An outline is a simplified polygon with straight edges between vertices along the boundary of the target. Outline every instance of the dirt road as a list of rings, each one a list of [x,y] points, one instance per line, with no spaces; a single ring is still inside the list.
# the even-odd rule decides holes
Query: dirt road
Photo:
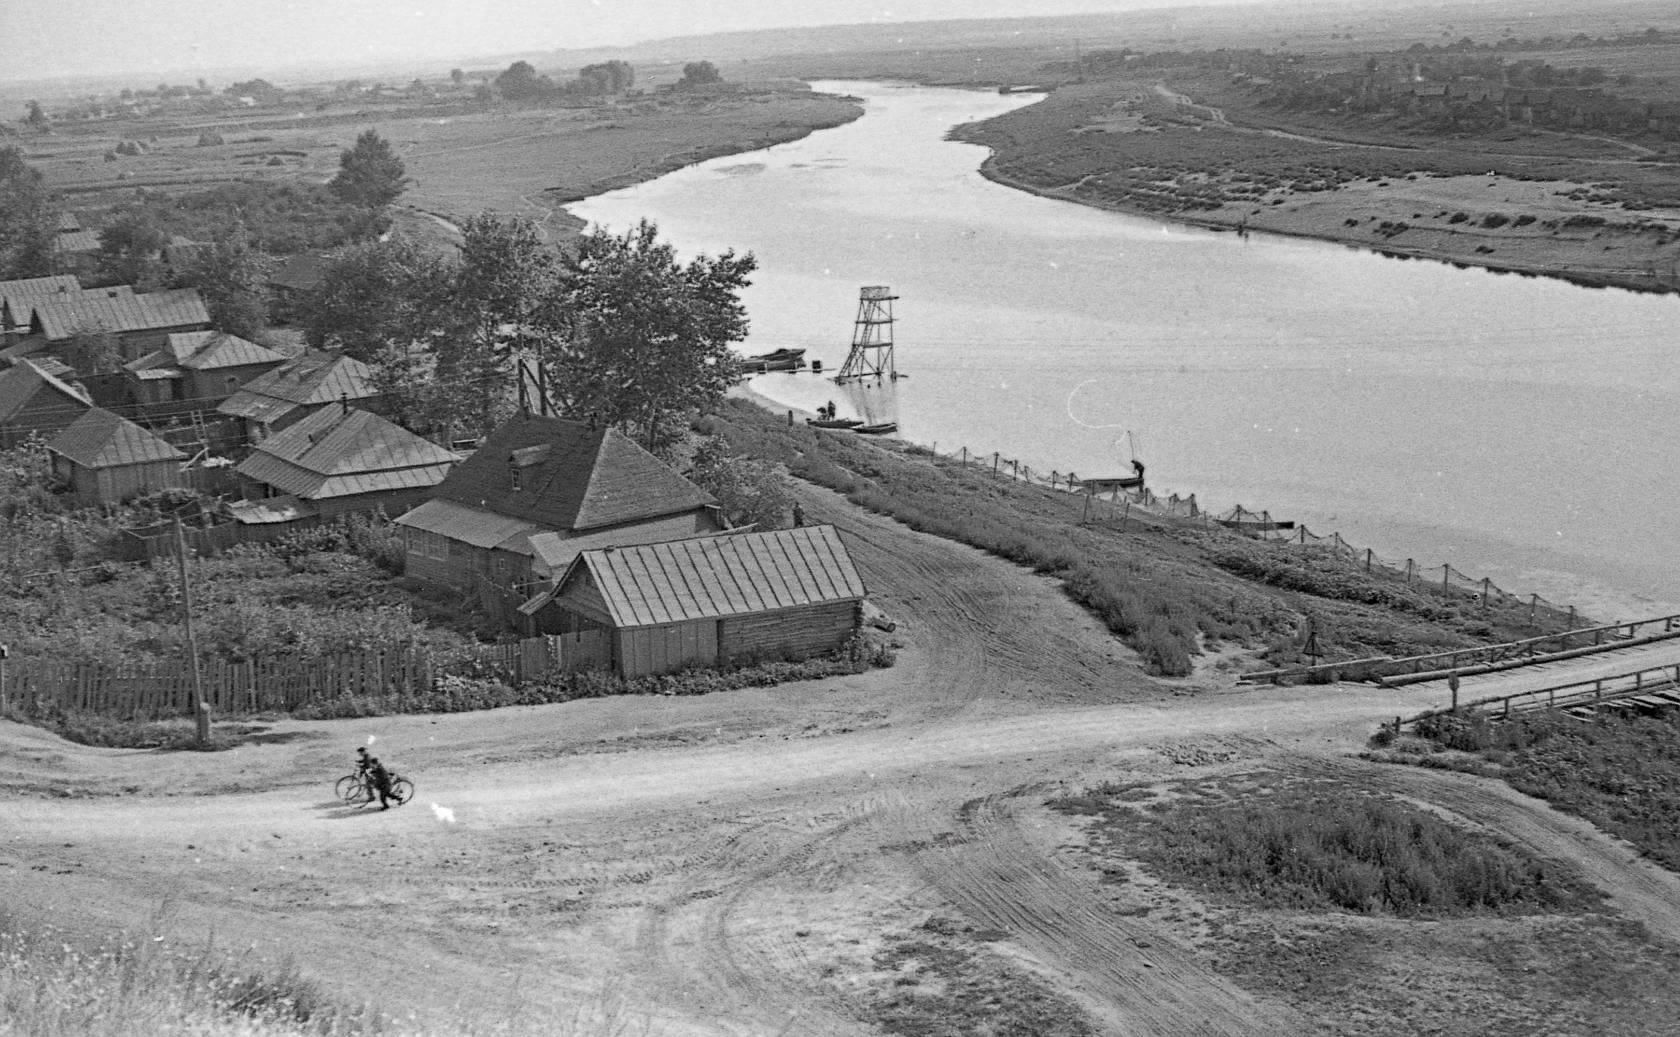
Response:
[[[1680,892],[1585,826],[1561,829],[1550,811],[1502,789],[1442,774],[1411,776],[1341,761],[1381,720],[1439,703],[1440,689],[1234,688],[1221,671],[1159,683],[1043,577],[851,508],[824,491],[802,490],[807,516],[841,526],[877,601],[899,620],[904,646],[897,667],[842,680],[687,699],[600,700],[454,716],[276,723],[255,743],[221,754],[122,752],[68,746],[32,729],[0,724],[0,781],[9,787],[0,837],[0,882],[9,903],[70,928],[154,922],[176,940],[205,941],[268,960],[291,959],[330,988],[428,1022],[502,1020],[537,1033],[605,1017],[646,1022],[652,1034],[872,1034],[884,993],[906,982],[905,946],[925,956],[929,926],[976,930],[986,965],[1081,1011],[1097,1032],[1168,1035],[1309,1033],[1287,1005],[1243,990],[1212,972],[1169,921],[1103,911],[1093,878],[1057,854],[1067,832],[1042,805],[1054,791],[1087,787],[1118,771],[1177,773],[1203,748],[1362,769],[1398,790],[1523,838],[1536,823],[1566,837],[1525,839],[1543,854],[1590,860],[1595,880],[1627,889],[1626,912],[1680,932]],[[364,741],[419,784],[417,800],[395,811],[349,810],[331,801],[330,784]]]

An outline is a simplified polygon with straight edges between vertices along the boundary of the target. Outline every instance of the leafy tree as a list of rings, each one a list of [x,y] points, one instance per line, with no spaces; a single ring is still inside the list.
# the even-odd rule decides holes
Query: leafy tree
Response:
[[[131,284],[141,288],[154,288],[164,280],[160,254],[168,239],[149,213],[138,209],[130,209],[121,214],[99,233],[98,277],[107,284]]]
[[[402,192],[408,182],[403,163],[395,154],[389,142],[380,137],[375,129],[368,129],[359,135],[353,148],[343,151],[340,158],[340,171],[328,185],[333,194],[343,200],[374,209],[382,208],[395,200]]]
[[[86,330],[73,333],[64,352],[66,362],[82,375],[112,374],[121,370],[124,359],[121,353],[120,344],[115,334],[100,330]]]
[[[50,121],[40,103],[35,100],[29,100],[27,104],[27,110],[26,121],[30,126],[39,130],[44,130],[49,127]]]
[[[540,76],[529,62],[521,60],[513,63],[496,78],[495,83],[496,90],[504,98],[510,100],[523,100],[537,98],[553,91],[554,85],[548,76]]]
[[[680,88],[686,88],[710,85],[722,82],[722,76],[711,62],[702,60],[685,64],[683,77],[676,85]]]
[[[205,300],[212,324],[218,330],[250,339],[267,326],[270,300],[267,285],[270,259],[252,247],[243,223],[236,223],[233,228],[199,251],[185,269],[176,274],[176,286],[197,288]]]
[[[577,80],[584,93],[596,94],[613,94],[620,93],[629,88],[634,82],[634,69],[629,63],[621,60],[613,60],[608,62],[584,66],[579,72]]]
[[[435,255],[402,237],[386,241],[371,241],[346,247],[327,259],[319,287],[299,301],[297,319],[312,347],[338,350],[370,364],[396,346],[408,347],[412,342],[429,340],[438,323],[433,310],[445,300],[454,272]]]
[[[782,479],[771,465],[759,460],[734,456],[725,439],[715,436],[702,439],[696,447],[689,475],[691,480],[718,500],[731,526],[755,525],[761,529],[780,528],[790,500]]]
[[[745,338],[748,318],[739,297],[757,263],[753,256],[727,251],[714,258],[702,255],[687,264],[679,263],[672,247],[657,240],[657,226],[645,220],[619,237],[597,229],[583,236],[565,265],[565,309],[570,321],[570,335],[547,342],[543,351],[566,412],[618,425],[656,451],[676,437],[686,417],[695,409],[716,405],[735,378],[736,366],[728,346]]]
[[[458,87],[462,85],[465,79],[465,72],[460,68],[452,68],[449,73],[452,84]]]
[[[25,161],[22,153],[17,147],[0,147],[0,279],[24,278],[48,275],[52,269],[52,250],[57,228],[56,210],[46,189],[42,175]]]

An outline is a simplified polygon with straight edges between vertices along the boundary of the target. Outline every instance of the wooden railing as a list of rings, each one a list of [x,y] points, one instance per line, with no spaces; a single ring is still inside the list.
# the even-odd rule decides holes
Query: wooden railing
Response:
[[[1332,674],[1343,680],[1379,680],[1390,685],[1419,680],[1437,679],[1455,671],[1466,675],[1643,644],[1680,636],[1680,613],[1555,633],[1516,641],[1402,657],[1381,656],[1248,673],[1238,677],[1241,683],[1276,682]]]
[[[1448,707],[1425,711],[1398,721],[1402,725],[1411,725],[1431,717],[1473,711],[1488,713],[1502,717],[1525,711],[1566,708],[1570,706],[1611,702],[1655,691],[1680,688],[1680,665],[1670,664],[1613,675],[1556,685],[1461,703],[1456,709]]]

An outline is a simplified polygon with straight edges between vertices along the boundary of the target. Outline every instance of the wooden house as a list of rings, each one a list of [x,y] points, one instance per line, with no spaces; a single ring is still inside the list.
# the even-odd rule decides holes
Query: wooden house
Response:
[[[271,524],[290,514],[294,519],[309,517],[328,520],[353,512],[371,512],[382,507],[388,515],[399,515],[422,501],[458,462],[461,457],[375,414],[342,406],[324,407],[261,442],[235,470],[246,500],[229,506],[229,513],[248,524]]]
[[[540,628],[557,632],[603,630],[609,638],[612,670],[628,678],[749,659],[803,658],[839,649],[858,631],[866,589],[835,527],[825,525],[584,551],[572,563],[552,589],[526,603],[520,610],[538,618]]]
[[[378,397],[370,369],[365,363],[330,351],[310,350],[252,379],[217,407],[217,413],[244,421],[247,442],[256,443],[330,404],[367,404]]]
[[[78,295],[83,291],[76,276],[71,273],[45,277],[0,281],[0,346],[6,346],[27,333],[35,302],[73,294]]]
[[[68,427],[94,406],[85,389],[50,372],[40,363],[24,358],[0,373],[0,449],[12,448],[34,434],[51,436]]]
[[[187,401],[194,402],[207,409],[233,395],[253,379],[283,364],[287,357],[241,337],[216,331],[174,333],[166,337],[164,347],[124,366],[124,374],[131,400],[140,405],[157,405]]]
[[[182,468],[187,457],[171,444],[134,423],[102,408],[91,408],[46,443],[54,476],[68,486],[77,503],[90,507],[117,503],[169,488],[188,487],[188,479]]]
[[[432,498],[397,520],[405,532],[408,573],[433,583],[471,589],[486,583],[528,597],[533,581],[548,582],[550,570],[533,567],[533,538],[549,533],[551,542],[587,535],[602,543],[670,540],[718,532],[725,528],[715,500],[620,432],[553,417],[521,414],[500,426],[436,488]]]
[[[169,334],[209,329],[208,308],[195,288],[139,293],[124,285],[106,289],[85,289],[78,295],[68,294],[34,304],[27,338],[38,341],[43,349],[62,355],[72,340],[83,334],[108,334],[115,337],[121,358],[129,362],[163,348]]]

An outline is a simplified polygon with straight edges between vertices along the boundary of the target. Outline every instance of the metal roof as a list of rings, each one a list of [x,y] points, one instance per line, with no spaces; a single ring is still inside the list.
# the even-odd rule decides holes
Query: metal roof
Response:
[[[95,407],[86,412],[47,443],[47,449],[87,468],[106,468],[156,462],[185,461],[186,455],[169,443],[138,425],[102,408]]]
[[[560,597],[581,571],[587,570],[616,627],[629,628],[769,612],[799,606],[862,599],[867,591],[834,526],[822,525],[739,535],[702,538],[583,552],[556,585]]]
[[[244,500],[224,503],[225,510],[234,520],[247,525],[281,524],[316,515],[318,511],[315,505],[284,495],[256,501]]]
[[[101,245],[99,235],[93,230],[60,230],[53,243],[53,250],[62,253],[88,253],[100,251]]]
[[[574,559],[585,551],[656,543],[672,539],[672,532],[662,524],[654,523],[648,525],[619,527],[603,531],[571,535],[561,532],[549,531],[533,535],[530,540],[533,559],[543,564],[550,573],[561,574]],[[698,536],[731,535],[728,529],[694,534]]]
[[[20,326],[29,323],[33,301],[65,295],[79,294],[82,290],[76,275],[67,275],[0,281],[0,311],[4,312],[6,320]]]
[[[54,393],[81,407],[92,407],[91,401],[85,392],[50,373],[35,362],[20,358],[12,367],[0,371],[0,421],[6,421],[18,416],[40,391]]]
[[[378,395],[372,380],[372,370],[362,362],[328,351],[311,350],[253,379],[218,407],[218,411],[232,416],[271,420],[267,415],[283,413],[298,405],[315,406],[347,398],[352,401],[365,400]]]
[[[499,548],[529,555],[529,537],[542,529],[532,523],[454,501],[433,499],[414,508],[395,520],[396,524],[431,532],[481,548]]]
[[[41,331],[50,342],[67,339],[79,333],[100,332],[118,333],[209,324],[209,316],[205,304],[195,288],[136,294],[125,285],[112,290],[103,289],[85,290],[79,295],[56,296],[32,302],[33,323],[39,323]]]
[[[437,485],[460,459],[457,455],[371,412],[327,406],[256,445],[236,470],[245,477],[310,500],[382,491],[427,487]]]
[[[165,349],[180,367],[191,370],[209,370],[231,367],[283,363],[287,357],[259,344],[235,335],[212,330],[173,333],[167,336]]]

